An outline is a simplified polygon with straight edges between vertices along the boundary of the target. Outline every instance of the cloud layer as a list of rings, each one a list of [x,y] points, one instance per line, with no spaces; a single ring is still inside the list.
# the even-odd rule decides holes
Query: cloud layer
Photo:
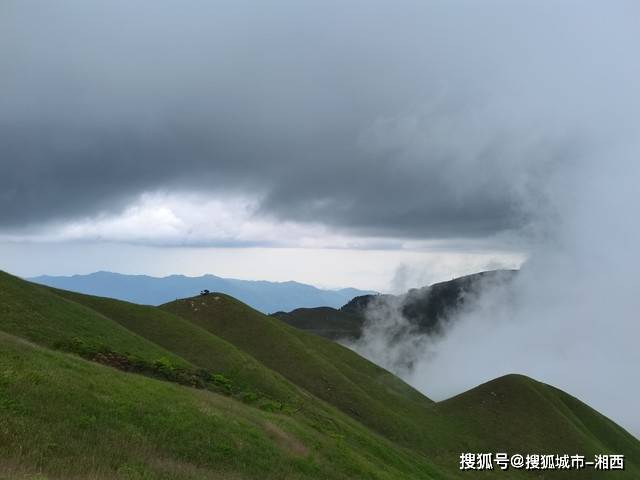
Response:
[[[0,228],[13,233],[32,225],[124,212],[144,193],[159,191],[260,197],[258,215],[279,221],[314,222],[361,235],[422,238],[483,237],[528,224],[532,213],[522,206],[522,193],[541,189],[551,171],[602,140],[593,130],[602,127],[601,116],[612,117],[622,99],[615,90],[632,72],[625,51],[630,44],[625,27],[638,11],[633,2],[614,2],[604,7],[569,1],[550,8],[535,2],[361,2],[305,3],[282,1],[260,6],[253,2],[130,2],[119,0],[107,4],[69,0],[57,3],[10,1],[0,7]]]

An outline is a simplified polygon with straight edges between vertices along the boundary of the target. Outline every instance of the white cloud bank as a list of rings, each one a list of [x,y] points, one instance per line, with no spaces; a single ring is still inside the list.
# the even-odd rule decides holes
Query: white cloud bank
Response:
[[[640,164],[637,160],[640,145],[632,138],[615,148],[598,150],[557,172],[547,184],[548,212],[542,208],[536,226],[538,240],[515,282],[508,287],[490,289],[473,302],[468,302],[441,338],[430,338],[407,331],[401,341],[388,335],[407,325],[397,305],[384,304],[371,312],[365,342],[354,347],[369,358],[395,371],[427,395],[437,400],[446,398],[507,373],[521,373],[564,389],[640,436],[640,412],[637,407],[640,394],[640,347],[640,304],[638,268],[640,264],[640,225],[635,220],[637,213],[637,181],[640,177]],[[408,357],[416,362],[409,370],[401,360]],[[600,168],[606,160],[607,170]]]

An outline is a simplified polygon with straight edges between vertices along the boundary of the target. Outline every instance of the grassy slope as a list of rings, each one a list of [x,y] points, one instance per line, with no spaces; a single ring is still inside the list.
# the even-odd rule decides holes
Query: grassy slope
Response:
[[[360,337],[364,320],[363,316],[343,312],[340,310],[329,307],[317,307],[313,308],[299,308],[289,312],[277,312],[271,315],[283,322],[302,330],[327,338],[337,340],[345,338],[350,339],[355,339]]]
[[[339,345],[287,326],[271,317],[267,317],[230,297],[214,294],[219,300],[211,302],[211,297],[199,297],[173,302],[162,307],[185,317],[219,335],[253,355],[267,365],[364,424],[399,443],[415,449],[443,466],[452,465],[461,451],[528,453],[625,453],[628,458],[628,471],[638,472],[640,464],[640,442],[615,424],[578,400],[557,389],[522,376],[506,376],[439,404],[433,403],[387,373]],[[563,478],[582,477],[577,472],[563,473]]]
[[[144,307],[124,302],[80,295],[41,287],[0,272],[0,329],[49,348],[61,341],[77,337],[134,353],[146,359],[170,358],[175,365],[207,366],[214,370],[223,363],[240,362],[242,367],[227,372],[244,373],[243,382],[254,390],[270,390],[293,402],[297,409],[279,417],[317,437],[308,449],[314,459],[323,447],[318,441],[327,442],[337,456],[321,469],[306,454],[289,467],[291,478],[341,478],[347,472],[373,478],[396,478],[401,474],[410,478],[430,478],[432,469],[426,460],[417,458],[369,431],[332,407],[303,391],[234,346],[176,316],[152,307]],[[0,472],[15,466],[18,472],[31,464],[52,474],[78,474],[79,478],[88,478],[88,472],[100,479],[103,471],[120,478],[120,469],[144,471],[175,462],[152,454],[141,462],[129,464],[141,450],[131,444],[138,441],[155,451],[156,440],[152,431],[137,432],[130,442],[126,423],[133,422],[134,413],[128,414],[114,433],[109,422],[114,413],[114,401],[103,402],[104,392],[94,395],[95,380],[110,390],[110,376],[134,383],[119,390],[122,395],[130,388],[142,388],[142,393],[132,391],[129,406],[144,405],[158,412],[148,416],[147,423],[168,415],[176,422],[189,414],[184,411],[171,412],[172,398],[155,389],[174,389],[186,397],[212,394],[120,372],[86,362],[74,356],[29,347],[12,336],[5,336],[0,348],[3,362],[0,379],[0,430],[6,449],[18,448],[13,458],[0,463]],[[254,473],[260,472],[271,478],[281,478],[280,460],[267,451],[258,449],[250,454],[259,456],[254,462],[261,465],[253,471],[246,472],[236,464],[239,460],[229,453],[229,445],[225,443],[228,455],[243,478],[265,478]],[[111,441],[86,450],[87,438],[70,419],[75,413],[81,417],[78,422],[95,424],[92,432],[113,433]],[[179,435],[169,430],[160,436],[164,441],[181,443],[185,449],[198,452],[204,447],[188,437],[188,431],[207,418],[188,419],[188,428]],[[64,359],[64,369],[88,368],[68,383],[67,373],[57,373],[55,359]],[[256,415],[269,414],[229,398],[219,400]],[[179,466],[176,478],[188,478],[193,465]],[[277,430],[271,433],[271,443],[288,443]],[[192,363],[148,340],[157,340],[170,349],[188,357]],[[114,451],[117,459],[111,462],[111,453],[101,454],[100,446]],[[19,384],[26,388],[21,402],[15,387]],[[134,471],[130,478],[160,478],[155,474],[138,476]],[[230,408],[228,421],[234,425],[239,422]],[[207,471],[192,478],[217,478]],[[81,442],[67,442],[66,438],[80,434]],[[256,436],[240,426],[238,435]],[[335,472],[330,475],[320,475],[324,470]],[[57,459],[60,455],[69,457],[68,461]],[[22,353],[16,355],[14,342]],[[144,385],[157,385],[145,391]],[[382,459],[369,463],[369,457]],[[161,405],[168,405],[168,411],[162,410]],[[51,456],[46,454],[53,445]]]
[[[233,399],[112,370],[66,354],[42,350],[5,335],[0,340],[0,448],[8,453],[0,463],[0,471],[41,469],[56,478],[248,478],[437,478],[432,462],[447,471],[446,478],[469,478],[456,469],[460,451],[626,453],[628,474],[639,476],[640,448],[637,440],[584,404],[556,389],[520,376],[506,376],[436,405],[396,378],[339,345],[289,327],[223,295],[186,300],[167,307],[226,339],[228,343],[170,314],[122,302],[52,291],[0,273],[0,329],[49,347],[57,340],[81,334],[124,345],[131,351],[152,358],[173,356],[174,361],[200,365],[209,361],[208,348],[225,350],[211,352],[216,366],[228,356],[250,362],[251,368],[264,371],[255,377],[244,376],[245,382],[274,382],[276,391],[303,399],[303,408],[283,416],[265,412]],[[206,412],[217,411],[223,425],[215,424],[197,408],[206,397]],[[277,452],[284,446],[299,453],[283,459]],[[294,383],[341,409],[346,415],[298,388]],[[391,439],[394,444],[371,432],[365,425]],[[265,420],[283,428],[289,435],[265,424]],[[502,471],[495,478],[512,478]],[[574,471],[560,475],[572,479]],[[406,447],[420,453],[407,454]]]
[[[440,419],[431,407],[433,402],[391,374],[359,356],[350,350],[323,338],[303,332],[287,325],[274,318],[266,316],[229,296],[217,293],[207,296],[175,301],[161,307],[185,318],[225,339],[253,356],[270,368],[378,432],[398,442],[415,447],[424,452],[436,447],[438,441],[426,432],[425,425],[439,423]]]
[[[583,454],[590,457],[596,454],[625,454],[627,458],[626,478],[640,478],[640,441],[613,422],[574,397],[556,388],[521,375],[512,374],[493,380],[438,404],[435,408],[448,418],[450,431],[457,441],[448,448],[474,452],[494,452],[554,454]],[[594,470],[587,470],[580,475],[576,472],[565,472],[562,478],[593,478]],[[598,471],[598,478],[607,475]],[[621,472],[609,472],[613,477]]]
[[[138,305],[127,302],[100,297],[96,297],[62,290],[52,289],[55,294],[86,306],[153,342],[179,355],[197,366],[221,373],[230,378],[241,387],[262,392],[279,401],[290,403],[299,403],[299,391],[276,372],[266,368],[253,357],[240,350],[221,338],[177,316],[154,307]]]
[[[57,341],[66,340],[76,337],[101,343],[120,351],[126,350],[151,360],[163,357],[171,359],[175,365],[193,365],[226,374],[237,385],[245,389],[264,393],[295,408],[303,408],[306,414],[326,409],[323,403],[303,392],[293,384],[246,353],[220,338],[180,317],[154,307],[137,305],[126,302],[53,289],[22,281],[9,275],[2,274],[0,287],[0,330],[17,335],[48,347],[53,346]]]
[[[74,302],[66,300],[56,295],[47,288],[23,281],[0,271],[0,330],[51,348],[59,342],[68,341],[75,337],[79,337],[87,341],[114,346],[123,352],[128,352],[149,360],[164,358],[170,359],[176,365],[190,365],[184,359],[136,334],[91,309]]]
[[[431,475],[433,469],[421,460],[349,421],[342,422],[340,413],[322,424],[295,417],[265,412],[224,396],[122,372],[66,354],[43,349],[0,332],[0,448],[3,452],[0,462],[0,479],[43,478],[64,480],[109,479],[153,480],[186,479],[335,479],[358,478],[383,479],[406,478],[438,478]],[[344,434],[334,434],[337,423]]]

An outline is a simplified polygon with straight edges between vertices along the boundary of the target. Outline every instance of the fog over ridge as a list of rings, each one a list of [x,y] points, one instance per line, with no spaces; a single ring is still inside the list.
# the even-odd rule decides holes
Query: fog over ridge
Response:
[[[637,408],[640,385],[637,368],[640,363],[640,352],[636,345],[640,334],[637,270],[640,260],[636,246],[640,240],[640,228],[631,219],[637,203],[635,186],[640,170],[634,156],[611,150],[611,168],[606,176],[597,174],[598,161],[584,166],[582,173],[571,171],[554,182],[553,198],[557,216],[549,216],[551,223],[518,274],[513,281],[484,288],[478,296],[466,298],[465,306],[451,317],[442,336],[427,336],[416,333],[402,315],[400,306],[383,302],[368,313],[368,326],[361,341],[351,346],[364,355],[397,373],[426,394],[437,400],[447,398],[498,376],[514,372],[524,374],[566,390],[639,436],[640,420]]]

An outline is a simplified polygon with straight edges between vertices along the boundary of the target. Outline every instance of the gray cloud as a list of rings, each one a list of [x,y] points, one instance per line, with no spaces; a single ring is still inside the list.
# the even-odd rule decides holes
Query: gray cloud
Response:
[[[256,2],[86,2],[67,0],[62,2],[10,1],[0,5],[0,226],[6,231],[38,223],[121,209],[140,193],[157,189],[248,192],[263,197],[261,214],[287,220],[311,220],[369,235],[416,237],[478,237],[521,226],[530,221],[530,211],[521,204],[523,190],[539,190],[557,165],[578,157],[585,148],[611,138],[611,131],[595,136],[602,123],[598,115],[611,115],[622,98],[612,90],[612,80],[629,77],[623,49],[631,45],[618,24],[638,9],[629,2],[615,2],[605,9],[578,2],[560,2],[552,9],[536,2],[317,2],[282,1],[263,5]]]

